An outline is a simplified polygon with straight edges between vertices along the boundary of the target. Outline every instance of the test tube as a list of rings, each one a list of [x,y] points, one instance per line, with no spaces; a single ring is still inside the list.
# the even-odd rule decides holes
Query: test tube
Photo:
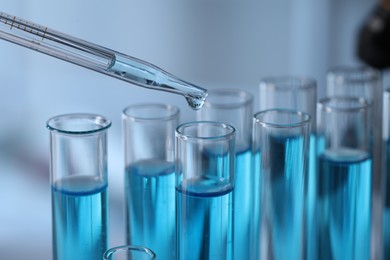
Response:
[[[233,127],[226,124],[208,121],[199,121],[182,124],[176,128],[176,182],[177,232],[177,259],[184,260],[207,260],[216,259],[223,260],[232,258],[233,242],[233,210],[232,191],[234,186],[235,136],[235,131]]]
[[[260,259],[304,259],[304,199],[305,175],[307,170],[310,129],[310,115],[306,113],[284,109],[270,109],[258,112],[254,115],[253,130],[254,170],[260,177]]]
[[[52,207],[53,255],[53,259],[60,260],[71,260],[80,258],[93,260],[100,259],[107,248],[108,242],[108,193],[107,188],[108,184],[107,169],[107,140],[106,133],[111,124],[110,121],[101,116],[92,114],[66,114],[50,118],[47,122],[47,127],[50,131],[50,160]]]
[[[384,108],[383,117],[383,136],[385,156],[384,157],[385,174],[386,182],[384,182],[384,189],[385,193],[384,199],[383,222],[383,236],[382,234],[383,240],[383,259],[390,259],[390,87],[384,91],[383,110]]]
[[[114,247],[109,249],[104,253],[103,260],[154,260],[156,259],[156,255],[151,249],[141,246],[122,245],[124,246],[120,246]]]
[[[330,69],[327,76],[326,96],[330,97],[335,96],[342,96],[363,98],[372,103],[371,114],[372,121],[369,124],[373,143],[372,148],[372,161],[373,165],[372,186],[372,231],[371,238],[373,250],[371,251],[376,254],[381,252],[380,245],[382,244],[381,239],[382,222],[383,202],[383,195],[382,184],[384,180],[383,171],[383,155],[384,157],[382,134],[382,128],[381,123],[383,119],[383,94],[381,73],[376,69],[365,66],[342,66]],[[373,259],[378,259],[381,255],[373,255]]]
[[[318,127],[318,153],[319,163],[317,200],[318,220],[318,259],[376,259],[370,257],[371,209],[371,193],[372,161],[370,133],[370,108],[370,103],[366,100],[360,98],[344,97],[333,97],[320,100],[318,107],[319,122]]]
[[[232,125],[236,129],[235,148],[236,159],[235,170],[235,187],[233,192],[234,208],[234,255],[233,259],[251,259],[253,254],[253,248],[251,238],[252,232],[253,197],[254,199],[253,188],[254,180],[253,171],[251,171],[251,163],[252,153],[251,149],[252,141],[253,98],[251,94],[243,90],[235,89],[214,89],[209,91],[209,95],[202,109],[198,111],[198,120],[218,121]]]
[[[317,170],[316,141],[316,125],[317,85],[315,79],[309,77],[299,76],[279,76],[275,77],[269,77],[262,79],[259,85],[259,107],[260,111],[270,109],[280,108],[285,109],[289,109],[301,111],[309,114],[311,118],[310,145],[309,154],[309,166],[305,182],[305,199],[306,203],[305,208],[305,253],[308,259],[317,259],[316,252],[315,235],[315,205],[316,183]]]
[[[175,259],[175,173],[175,160],[174,156],[175,130],[179,120],[179,110],[176,106],[161,104],[146,103],[128,106],[122,113],[125,154],[125,190],[127,245],[147,245],[162,259]]]

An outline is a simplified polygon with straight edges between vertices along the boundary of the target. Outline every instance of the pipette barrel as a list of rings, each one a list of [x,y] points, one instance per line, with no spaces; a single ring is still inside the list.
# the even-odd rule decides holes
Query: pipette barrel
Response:
[[[136,58],[65,34],[37,24],[32,22],[20,19],[15,16],[0,12],[0,38],[10,42],[89,69],[127,82],[132,84],[151,89],[174,93],[182,95],[186,98],[188,103],[193,109],[197,109],[201,108],[207,95],[207,90],[182,80],[154,65],[142,60]]]

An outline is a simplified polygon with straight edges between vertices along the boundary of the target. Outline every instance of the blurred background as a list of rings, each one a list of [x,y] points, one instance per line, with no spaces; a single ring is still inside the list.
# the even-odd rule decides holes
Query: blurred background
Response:
[[[13,15],[150,62],[183,79],[208,89],[223,87],[247,89],[256,96],[258,83],[263,77],[294,74],[314,77],[317,81],[319,98],[324,95],[326,73],[329,68],[338,65],[352,65],[361,63],[356,56],[356,32],[377,1],[366,0],[342,1],[337,0],[321,1],[304,0],[290,1],[186,1],[118,0],[114,1],[44,0],[14,0],[2,2],[0,11]],[[108,153],[110,201],[110,246],[123,244],[125,240],[123,212],[123,179],[124,159],[121,128],[121,112],[127,105],[144,102],[164,102],[176,105],[181,109],[181,122],[194,120],[196,115],[188,106],[184,98],[177,95],[145,89],[111,78],[4,41],[0,40],[0,250],[0,259],[51,259],[51,206],[49,172],[49,132],[45,127],[47,119],[56,115],[75,112],[87,112],[100,114],[110,119],[113,124],[108,133]],[[384,71],[384,85],[390,86],[389,73]]]

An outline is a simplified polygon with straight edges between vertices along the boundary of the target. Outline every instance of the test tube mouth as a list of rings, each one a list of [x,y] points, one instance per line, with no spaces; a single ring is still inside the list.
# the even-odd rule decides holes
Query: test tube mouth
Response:
[[[235,134],[235,128],[228,124],[218,122],[210,121],[193,121],[195,122],[190,122],[179,125],[176,129],[176,136],[182,139],[191,140],[191,139],[211,140],[220,140],[225,139],[234,138]]]
[[[334,97],[327,97],[322,99],[318,102],[319,108],[325,112],[355,112],[360,110],[364,110],[370,108],[372,104],[372,102],[364,98],[354,97],[336,96],[332,96]]]
[[[126,245],[122,245],[124,246],[119,246],[111,248],[106,251],[103,256],[103,259],[106,260],[110,259],[111,255],[121,252],[124,253],[131,251],[129,252],[135,252],[142,253],[149,256],[151,260],[152,259],[156,259],[156,255],[151,249],[141,246],[136,246]]]
[[[327,79],[330,83],[331,82],[338,84],[362,84],[380,79],[380,72],[373,68],[366,66],[337,66],[329,69]]]
[[[254,116],[255,123],[259,123],[265,126],[277,128],[288,128],[301,127],[304,125],[310,124],[311,116],[307,113],[295,110],[287,109],[268,109],[256,113]]]
[[[75,113],[73,114],[66,114],[60,115],[50,118],[47,122],[46,127],[51,131],[66,134],[72,134],[76,135],[89,134],[99,132],[108,129],[111,125],[111,121],[100,115],[84,113]]]
[[[157,121],[155,120],[163,121],[167,121],[171,120],[179,115],[180,111],[178,107],[171,105],[164,104],[158,103],[145,103],[141,104],[130,105],[123,110],[123,117],[129,120],[136,121]]]
[[[259,87],[268,89],[270,88],[284,90],[290,90],[292,91],[302,89],[309,89],[316,88],[317,85],[316,80],[310,77],[304,76],[294,76],[284,75],[286,76],[281,76],[267,77],[261,80],[259,84]]]
[[[240,89],[226,88],[222,88],[218,89],[214,89],[208,90],[208,96],[204,104],[205,107],[225,109],[230,108],[235,108],[243,106],[249,104],[253,101],[253,95],[250,93]]]

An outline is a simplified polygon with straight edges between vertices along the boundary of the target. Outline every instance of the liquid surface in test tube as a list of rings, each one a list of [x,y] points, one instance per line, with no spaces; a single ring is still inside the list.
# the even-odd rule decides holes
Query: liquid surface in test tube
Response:
[[[128,224],[127,229],[127,243],[133,245],[147,245],[162,259],[175,259],[175,182],[175,163],[161,160],[143,160],[132,164],[127,168],[125,176],[126,210]]]
[[[371,207],[371,181],[372,163],[370,155],[366,152],[361,150],[343,149],[332,151],[326,150],[319,158],[318,202],[320,210],[318,218],[318,234],[319,238],[318,253],[318,259],[370,259],[370,229],[371,215],[370,211]]]
[[[177,192],[178,222],[177,238],[180,243],[178,251],[178,259],[186,260],[209,259],[228,259],[231,257],[232,243],[232,227],[231,223],[232,219],[232,197],[231,195],[233,188],[230,183],[221,180],[213,179],[199,179],[185,182],[176,188]]]
[[[94,176],[70,176],[57,181],[52,186],[53,216],[53,230],[55,230],[53,237],[57,251],[53,254],[55,259],[62,260],[91,259],[101,259],[104,252],[107,248],[108,244],[107,237],[108,226],[107,213],[107,184]]]

